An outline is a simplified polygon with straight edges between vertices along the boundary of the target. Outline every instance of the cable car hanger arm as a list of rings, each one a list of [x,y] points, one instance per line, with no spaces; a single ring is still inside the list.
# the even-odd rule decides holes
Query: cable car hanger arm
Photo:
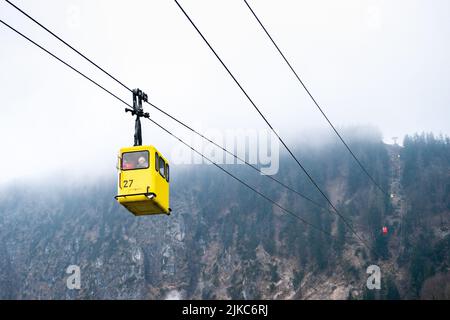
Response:
[[[125,112],[131,112],[132,116],[136,115],[135,125],[134,146],[142,146],[142,133],[140,117],[149,118],[149,113],[143,111],[142,102],[148,102],[148,95],[139,89],[132,89],[133,99],[133,109],[125,108]]]

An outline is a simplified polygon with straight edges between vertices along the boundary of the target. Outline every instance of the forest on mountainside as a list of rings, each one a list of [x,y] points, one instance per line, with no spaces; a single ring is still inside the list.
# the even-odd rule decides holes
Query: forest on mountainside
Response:
[[[197,165],[189,168],[172,166],[171,199],[172,216],[134,217],[115,202],[115,173],[86,185],[71,185],[67,183],[48,187],[44,193],[38,185],[13,184],[2,187],[0,194],[0,298],[37,299],[51,298],[62,299],[162,299],[170,297],[193,299],[415,299],[450,298],[449,264],[450,240],[450,138],[428,134],[405,136],[403,146],[383,144],[380,134],[349,137],[352,149],[374,178],[392,197],[386,196],[376,188],[341,144],[334,140],[315,146],[298,144],[295,151],[301,161],[346,219],[370,246],[365,246],[334,213],[330,212],[326,202],[290,158],[282,154],[279,173],[274,177],[317,202],[322,208],[317,206],[242,165],[224,165],[225,168],[300,217],[331,234],[331,238],[289,215],[210,165]],[[382,290],[368,290],[366,286],[366,268],[373,264],[379,265],[382,273]],[[81,290],[69,290],[66,286],[66,267],[77,264],[81,270]],[[385,225],[389,230],[386,235],[381,232]]]

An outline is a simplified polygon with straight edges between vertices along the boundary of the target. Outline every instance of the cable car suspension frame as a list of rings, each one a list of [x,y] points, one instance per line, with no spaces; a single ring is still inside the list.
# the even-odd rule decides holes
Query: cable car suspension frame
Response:
[[[149,113],[143,111],[142,102],[148,102],[148,95],[139,89],[132,89],[133,99],[133,109],[125,108],[125,112],[131,112],[132,116],[136,115],[135,125],[134,142],[134,146],[142,146],[142,131],[140,117],[149,118]]]

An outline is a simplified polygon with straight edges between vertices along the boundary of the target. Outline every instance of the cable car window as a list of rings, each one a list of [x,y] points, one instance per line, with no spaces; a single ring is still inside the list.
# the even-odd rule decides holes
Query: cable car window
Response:
[[[127,152],[122,154],[122,159],[121,163],[122,165],[121,169],[124,170],[145,169],[149,167],[149,152],[147,151],[137,151],[133,152]]]
[[[155,170],[158,171],[159,171],[159,157],[158,153],[155,153]]]
[[[166,164],[166,168],[165,173],[166,181],[169,182],[169,166],[170,165]]]
[[[165,177],[164,173],[165,167],[165,162],[160,156],[159,161],[159,172],[163,178],[164,177]]]

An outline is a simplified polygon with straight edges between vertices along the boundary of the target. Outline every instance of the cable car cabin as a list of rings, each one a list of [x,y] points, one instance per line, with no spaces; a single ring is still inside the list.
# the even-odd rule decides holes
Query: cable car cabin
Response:
[[[152,146],[135,146],[120,149],[118,169],[119,169],[118,186],[118,195],[114,198],[122,205],[135,215],[170,214],[171,210],[169,207],[169,165],[167,160]]]

